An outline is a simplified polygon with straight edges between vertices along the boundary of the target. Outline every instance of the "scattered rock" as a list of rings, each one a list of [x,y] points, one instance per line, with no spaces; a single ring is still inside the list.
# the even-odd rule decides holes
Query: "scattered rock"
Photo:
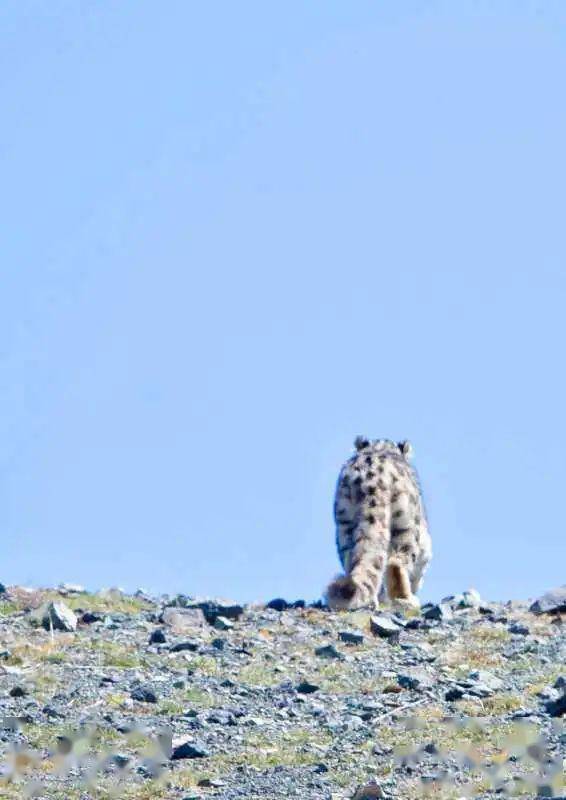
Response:
[[[377,615],[370,618],[370,629],[373,634],[382,638],[391,639],[399,639],[400,633],[402,629],[401,626],[390,618],[384,615]]]
[[[213,624],[216,629],[224,631],[230,630],[234,628],[234,623],[229,619],[220,615],[216,617],[215,616]]]
[[[442,604],[434,604],[429,606],[423,607],[423,616],[426,620],[439,621],[444,621],[452,619],[453,615],[449,605],[440,603]]]
[[[332,644],[327,645],[319,647],[315,649],[315,655],[322,658],[337,660],[344,660],[345,656]]]
[[[566,612],[566,585],[548,591],[534,602],[530,607],[530,611],[536,614],[548,613],[552,614]]]
[[[171,756],[171,760],[193,759],[206,758],[210,756],[209,750],[202,744],[195,742],[185,741],[173,747],[173,750]]]
[[[176,634],[198,633],[204,629],[205,621],[201,608],[184,608],[168,607],[163,610],[160,621],[171,629]]]
[[[296,686],[296,691],[300,694],[309,694],[317,692],[320,687],[307,681],[303,681]]]
[[[281,612],[289,608],[289,605],[285,599],[281,598],[275,598],[267,603],[266,608]]]
[[[61,594],[68,595],[74,595],[81,594],[85,593],[85,588],[79,584],[67,583],[63,583],[59,585],[58,590]]]
[[[379,784],[375,782],[370,782],[358,788],[352,798],[352,800],[379,800],[385,796]]]
[[[99,613],[85,612],[80,618],[81,623],[87,624],[91,624],[102,621],[104,619],[103,615]]]
[[[458,608],[479,608],[481,603],[481,598],[479,592],[475,589],[472,588],[462,593],[462,596],[457,605]]]
[[[77,626],[77,618],[75,614],[65,603],[49,601],[45,603],[38,609],[32,612],[30,616],[32,623],[41,625],[44,628],[49,631],[50,629],[71,632],[76,630]]]
[[[399,673],[397,679],[399,686],[403,688],[415,691],[422,691],[431,687],[434,683],[431,677],[423,670],[414,670],[409,673]]]
[[[238,620],[244,613],[244,607],[237,604],[225,604],[221,602],[209,601],[203,601],[192,606],[201,610],[206,620],[209,624],[214,625],[215,621],[219,616],[229,620]],[[190,604],[187,608],[191,608]]]
[[[157,629],[153,630],[149,638],[149,644],[162,644],[166,642],[166,638],[165,633],[163,629]]]
[[[351,645],[363,645],[365,636],[360,632],[350,631],[340,631],[339,636],[340,640],[346,644]]]
[[[192,641],[183,641],[174,644],[170,646],[169,651],[175,653],[185,651],[194,652],[198,652],[199,648],[199,643]]]
[[[555,717],[560,717],[566,715],[566,693],[562,694],[557,700],[553,700],[546,703],[545,707],[550,716]]]
[[[138,702],[150,703],[154,704],[158,702],[158,698],[156,693],[151,687],[145,686],[138,686],[132,690],[131,695],[130,695],[132,699]]]
[[[545,767],[540,780],[547,784],[566,743],[566,735],[557,723],[564,712],[564,676],[557,671],[566,660],[565,627],[559,614],[536,619],[528,613],[528,605],[489,604],[490,614],[462,604],[463,594],[437,604],[452,611],[452,619],[398,618],[386,605],[378,611],[337,612],[310,607],[304,612],[288,600],[282,612],[254,603],[237,620],[219,612],[217,601],[206,619],[199,598],[157,596],[134,604],[122,596],[99,606],[94,596],[85,594],[79,634],[52,637],[48,631],[30,627],[24,607],[37,608],[57,595],[43,588],[25,595],[10,589],[0,622],[0,742],[6,761],[25,741],[24,719],[34,724],[47,752],[80,759],[91,724],[102,729],[103,738],[94,737],[88,752],[100,759],[102,773],[126,779],[142,795],[147,778],[160,776],[174,784],[182,766],[169,760],[201,758],[191,791],[177,789],[178,797],[215,795],[230,800],[258,797],[284,797],[288,800],[345,800],[354,794],[353,774],[377,777],[380,787],[359,786],[359,796],[405,797],[412,785],[434,790],[445,778],[458,787],[496,770],[485,760],[514,724],[527,724],[541,740],[529,743],[528,755]],[[438,722],[438,738],[420,730],[409,736],[415,748],[399,756],[380,740],[384,729],[396,741],[416,714],[428,709],[429,701]],[[472,737],[477,748],[478,770],[445,753],[445,742],[453,730],[455,753],[470,713],[478,716]],[[46,795],[75,796],[82,776],[75,770],[63,775],[32,770],[28,776],[48,783]],[[513,788],[512,778],[523,771],[520,754],[503,767],[511,779],[502,788]],[[222,757],[221,782],[213,764],[208,772],[206,756]],[[141,735],[148,745],[130,748],[129,736]],[[350,791],[340,788],[339,776],[349,776]],[[34,676],[40,668],[48,681],[36,685]],[[102,748],[108,734],[116,758]],[[225,619],[235,626],[232,631],[218,632]],[[94,625],[88,628],[84,612],[93,614]],[[530,627],[531,635],[521,634],[516,626]],[[104,616],[91,611],[100,607],[108,608]],[[321,729],[331,742],[316,739]],[[64,743],[55,737],[65,731]]]
[[[470,680],[476,683],[480,683],[487,687],[492,691],[499,691],[503,689],[504,685],[502,680],[489,671],[483,670],[473,670],[469,675]]]
[[[530,629],[525,625],[518,623],[513,623],[508,626],[508,631],[513,634],[525,636],[530,634]]]

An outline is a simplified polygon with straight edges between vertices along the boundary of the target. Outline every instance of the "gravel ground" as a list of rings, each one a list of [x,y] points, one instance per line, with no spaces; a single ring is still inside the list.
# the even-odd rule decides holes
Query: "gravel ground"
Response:
[[[243,607],[233,603],[175,597],[128,596],[116,590],[90,594],[69,586],[54,590],[27,590],[20,587],[0,587],[0,798],[168,798],[172,800],[194,798],[301,798],[322,799],[435,796],[439,797],[564,796],[563,763],[566,741],[563,725],[565,683],[564,588],[531,603],[484,603],[473,590],[425,607],[418,616],[400,617],[388,610],[332,613],[322,607],[276,600],[267,605]]]

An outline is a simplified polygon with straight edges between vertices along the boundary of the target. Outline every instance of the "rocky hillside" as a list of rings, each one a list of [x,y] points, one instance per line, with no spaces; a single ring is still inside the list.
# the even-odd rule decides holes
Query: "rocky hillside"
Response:
[[[322,607],[276,600],[265,606],[244,607],[234,604],[177,597],[127,596],[117,590],[90,594],[72,585],[51,591],[0,587],[0,798],[172,798],[305,798],[320,799],[433,796],[451,798],[478,795],[563,796],[563,774],[566,641],[564,636],[565,588],[556,591],[535,602],[484,603],[473,590],[423,608],[422,614],[404,619],[386,611],[331,613]]]

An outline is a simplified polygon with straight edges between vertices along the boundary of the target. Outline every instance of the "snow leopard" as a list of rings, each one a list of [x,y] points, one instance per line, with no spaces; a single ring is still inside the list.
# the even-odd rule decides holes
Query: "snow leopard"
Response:
[[[334,516],[336,524],[336,547],[345,574],[336,578],[327,588],[326,597],[329,607],[335,609],[353,609],[368,606],[378,607],[379,603],[388,600],[394,605],[418,608],[419,602],[416,595],[421,586],[424,574],[432,556],[432,547],[420,484],[416,471],[410,463],[412,448],[408,441],[396,442],[384,439],[372,440],[360,436],[355,439],[355,454],[346,461],[339,474],[334,501]]]

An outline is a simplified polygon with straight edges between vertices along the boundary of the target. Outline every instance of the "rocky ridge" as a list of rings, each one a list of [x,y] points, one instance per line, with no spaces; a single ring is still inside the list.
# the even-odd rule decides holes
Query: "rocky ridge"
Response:
[[[563,587],[533,602],[486,603],[472,590],[423,607],[419,615],[404,617],[390,610],[331,613],[320,604],[290,603],[278,598],[265,605],[244,606],[217,600],[149,595],[141,590],[130,596],[116,589],[91,594],[69,584],[52,591],[0,586],[0,798],[32,797],[84,800],[109,797],[184,800],[203,798],[311,798],[315,800],[436,795],[442,797],[563,796],[563,779],[566,640],[564,634],[566,591]]]

